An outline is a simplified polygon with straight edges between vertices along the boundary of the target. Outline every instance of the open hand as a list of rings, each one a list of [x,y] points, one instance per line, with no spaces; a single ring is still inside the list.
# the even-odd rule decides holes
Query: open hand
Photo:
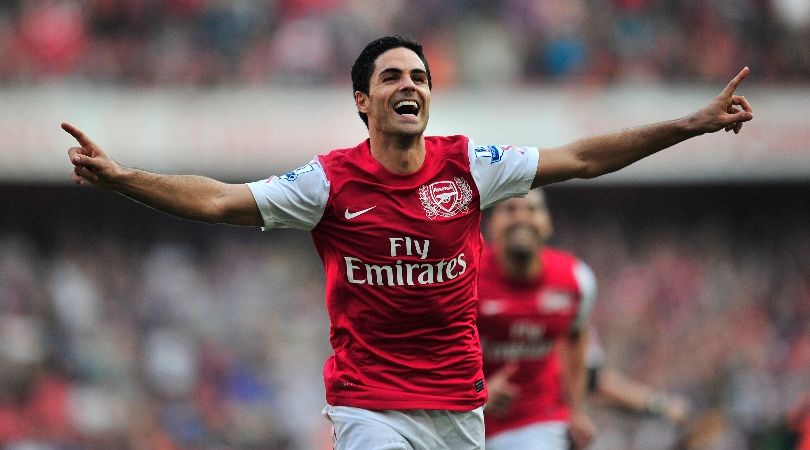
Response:
[[[82,186],[89,184],[107,188],[120,173],[122,168],[114,161],[96,144],[83,132],[71,124],[62,123],[61,127],[75,138],[80,147],[70,147],[68,153],[69,159],[74,166],[71,176],[72,180]]]
[[[487,380],[489,398],[486,407],[486,414],[500,415],[504,414],[509,408],[513,399],[517,396],[519,389],[515,384],[510,381],[510,377],[516,372],[519,367],[518,363],[514,362],[510,362],[502,367],[490,376]]]

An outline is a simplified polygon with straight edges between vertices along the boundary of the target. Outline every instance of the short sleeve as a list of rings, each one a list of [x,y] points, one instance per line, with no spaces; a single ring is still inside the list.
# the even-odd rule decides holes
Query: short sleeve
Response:
[[[588,331],[585,358],[586,365],[590,370],[597,371],[604,365],[605,353],[600,341],[597,331],[591,326]]]
[[[597,294],[597,284],[595,275],[588,265],[581,261],[577,261],[574,267],[574,275],[579,287],[580,295],[579,309],[573,324],[573,330],[583,330],[587,323],[595,302]]]
[[[492,206],[498,202],[507,198],[524,196],[529,190],[536,174],[539,155],[537,147],[517,147],[509,145],[496,145],[476,146],[471,139],[468,148],[471,173],[478,189],[480,197],[480,206],[482,210]]]
[[[321,165],[317,159],[282,176],[274,176],[265,180],[247,183],[261,213],[264,223],[263,230],[275,228],[290,228],[304,230],[311,230],[317,225],[323,215],[329,194],[329,182]]]

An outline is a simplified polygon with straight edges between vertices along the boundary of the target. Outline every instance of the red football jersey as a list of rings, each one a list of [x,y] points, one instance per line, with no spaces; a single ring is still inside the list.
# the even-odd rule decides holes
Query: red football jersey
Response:
[[[468,411],[484,404],[486,397],[479,340],[476,325],[478,267],[482,245],[480,230],[481,207],[507,197],[527,193],[536,169],[538,151],[507,146],[474,147],[465,136],[425,137],[426,159],[418,171],[406,175],[391,173],[371,156],[368,140],[351,149],[336,150],[316,158],[313,162],[284,176],[249,184],[268,228],[282,226],[309,229],[326,271],[326,304],[331,323],[330,339],[334,352],[324,367],[327,402],[334,406],[350,406],[371,409],[439,409]]]
[[[480,299],[478,325],[484,352],[484,374],[492,374],[508,362],[517,362],[520,366],[510,380],[520,391],[503,415],[485,415],[486,432],[488,436],[536,422],[568,420],[569,411],[564,401],[561,361],[553,349],[558,339],[583,326],[595,296],[595,282],[591,270],[575,257],[562,251],[546,248],[540,252],[544,268],[537,278],[525,283],[515,282],[504,275],[492,250],[488,247],[484,252],[479,283]]]

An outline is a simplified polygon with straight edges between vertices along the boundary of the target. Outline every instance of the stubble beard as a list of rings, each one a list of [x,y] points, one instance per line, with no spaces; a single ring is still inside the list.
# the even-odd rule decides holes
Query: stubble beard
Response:
[[[413,124],[409,123],[405,124],[398,124],[393,121],[389,122],[385,128],[382,131],[386,134],[393,136],[402,140],[409,140],[423,136],[427,126],[427,118],[417,123]]]
[[[504,249],[506,257],[517,266],[523,267],[529,265],[542,244],[542,240],[538,232],[534,229],[528,226],[519,224],[511,227],[507,230]]]

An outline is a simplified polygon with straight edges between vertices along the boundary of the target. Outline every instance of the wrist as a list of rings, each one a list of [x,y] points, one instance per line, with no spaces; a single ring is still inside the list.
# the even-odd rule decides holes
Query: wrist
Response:
[[[584,403],[580,402],[579,402],[575,404],[569,404],[569,414],[572,416],[586,414],[587,412],[587,408],[586,408]]]
[[[649,397],[646,402],[645,407],[645,412],[655,416],[659,416],[663,414],[668,404],[669,400],[668,396],[666,394],[659,392],[653,392]]]
[[[123,192],[128,190],[130,186],[132,186],[137,175],[137,170],[122,166],[114,162],[114,168],[106,183],[106,187],[114,190]]]
[[[701,122],[699,117],[700,111],[699,111],[675,121],[675,125],[681,133],[685,135],[688,138],[699,136],[708,132],[701,127]]]

